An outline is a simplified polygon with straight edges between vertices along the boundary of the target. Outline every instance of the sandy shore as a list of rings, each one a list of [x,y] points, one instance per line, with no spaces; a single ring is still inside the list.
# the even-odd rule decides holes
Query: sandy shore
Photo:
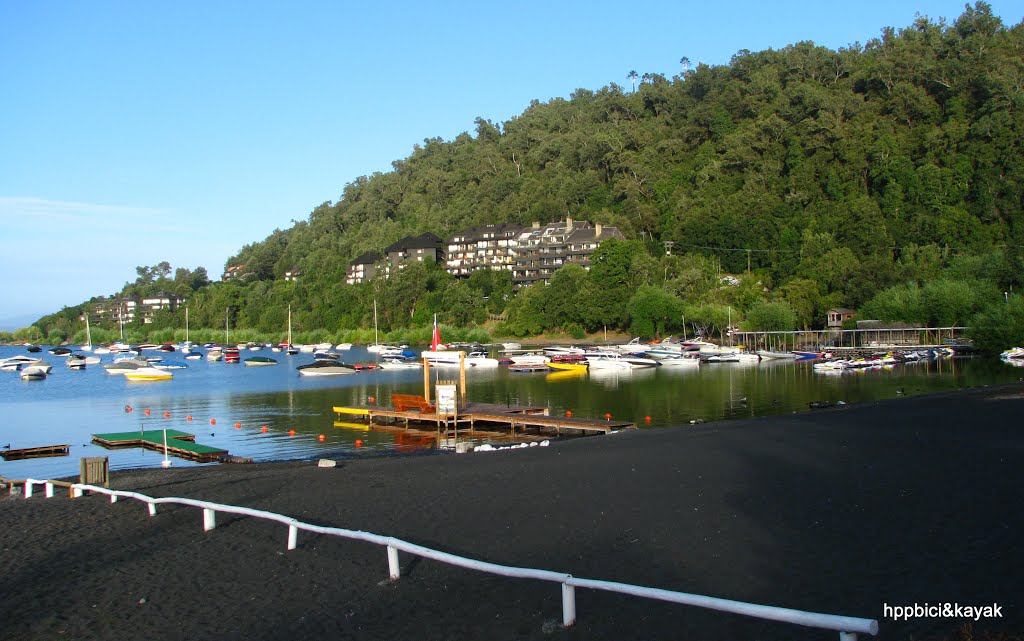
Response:
[[[369,531],[488,561],[812,611],[879,619],[881,639],[949,638],[967,621],[960,619],[886,619],[882,605],[936,604],[1001,605],[1002,617],[972,624],[977,633],[1024,633],[1024,564],[1022,490],[1024,486],[1023,385],[903,399],[775,417],[622,433],[509,452],[346,461],[331,470],[300,463],[120,472],[111,486],[157,496],[181,496],[275,511],[317,524]],[[204,534],[200,509],[164,506],[151,518],[142,503],[98,497],[2,498],[0,502],[3,570],[0,574],[0,636],[4,639],[240,639],[836,639],[836,634],[607,593],[577,590],[578,625],[562,629],[560,591],[555,584],[495,577],[402,555],[403,579],[390,583],[382,547],[301,533],[297,550],[287,552],[284,525],[220,514],[217,529]]]

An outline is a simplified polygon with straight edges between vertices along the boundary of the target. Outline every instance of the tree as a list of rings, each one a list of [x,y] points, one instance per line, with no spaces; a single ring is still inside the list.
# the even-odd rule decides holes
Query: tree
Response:
[[[791,331],[797,328],[797,315],[786,301],[762,302],[753,305],[746,313],[745,328],[751,331]]]
[[[636,91],[636,83],[638,78],[638,74],[636,70],[631,70],[627,75],[627,79],[631,81],[633,93]]]
[[[680,327],[683,307],[682,301],[661,288],[648,285],[639,286],[637,291],[630,299],[626,306],[630,324],[630,332],[635,336],[659,338],[671,328]]]

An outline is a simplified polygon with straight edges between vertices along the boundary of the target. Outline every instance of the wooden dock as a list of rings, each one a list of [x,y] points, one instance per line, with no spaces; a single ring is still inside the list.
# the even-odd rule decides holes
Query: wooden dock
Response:
[[[68,456],[70,452],[70,444],[60,444],[54,445],[15,449],[4,450],[0,455],[6,460],[16,460],[32,458],[55,457]]]
[[[397,427],[425,431],[436,431],[446,434],[452,429],[468,429],[468,434],[481,433],[518,437],[551,435],[558,436],[571,436],[601,434],[637,427],[634,422],[551,416],[546,408],[530,406],[520,406],[489,404],[471,402],[460,408],[457,416],[449,416],[412,410],[397,410],[393,407],[383,406],[337,406],[333,408],[340,422],[343,415],[362,418],[370,428],[393,429]]]
[[[230,458],[226,450],[195,443],[195,435],[177,430],[167,429],[166,433],[167,437],[166,450],[168,454],[201,462],[211,462]],[[160,452],[164,452],[164,430],[152,430],[144,432],[137,431],[116,433],[96,434],[92,435],[93,442],[110,449],[130,447],[142,447]]]

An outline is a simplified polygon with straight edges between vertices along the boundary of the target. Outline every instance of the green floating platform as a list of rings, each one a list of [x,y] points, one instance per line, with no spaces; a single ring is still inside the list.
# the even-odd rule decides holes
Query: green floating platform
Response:
[[[167,440],[166,449],[168,453],[180,457],[204,462],[217,460],[228,455],[226,450],[200,444],[194,442],[195,435],[178,430],[168,429],[166,433]],[[96,434],[92,435],[92,441],[107,448],[141,447],[162,452],[164,448],[164,430],[152,430],[144,432],[135,431],[131,432]]]

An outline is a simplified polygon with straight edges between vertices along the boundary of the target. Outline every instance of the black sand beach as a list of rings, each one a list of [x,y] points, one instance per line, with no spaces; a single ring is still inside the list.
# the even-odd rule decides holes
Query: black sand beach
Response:
[[[775,417],[623,433],[504,452],[345,461],[333,469],[302,463],[115,472],[111,486],[157,496],[180,496],[275,511],[309,522],[389,535],[445,551],[493,562],[826,613],[879,619],[881,639],[951,639],[966,622],[962,619],[918,618],[898,622],[884,617],[883,604],[1001,605],[1002,618],[971,622],[974,638],[1020,638],[1024,628],[1024,564],[1022,491],[1024,487],[1023,386],[910,398]],[[563,630],[558,585],[495,577],[402,554],[402,579],[388,582],[386,553],[375,545],[300,533],[298,550],[285,551],[287,529],[279,524],[219,513],[217,529],[204,534],[200,509],[165,505],[151,518],[142,503],[96,496],[44,499],[41,492],[31,499],[0,497],[3,570],[0,574],[0,639],[254,640],[271,639],[836,639],[833,633],[590,590],[577,590],[578,625]]]

